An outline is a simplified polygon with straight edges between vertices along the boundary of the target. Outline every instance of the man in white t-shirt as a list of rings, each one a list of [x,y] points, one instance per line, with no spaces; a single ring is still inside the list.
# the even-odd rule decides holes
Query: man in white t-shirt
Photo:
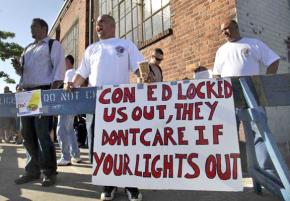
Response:
[[[229,20],[221,24],[221,30],[223,35],[228,41],[217,50],[213,71],[213,75],[219,75],[222,77],[243,76],[260,75],[260,63],[266,68],[266,74],[275,74],[277,71],[279,63],[279,56],[271,50],[268,46],[258,39],[243,37],[240,36],[238,25],[234,20]]]
[[[88,47],[85,52],[81,64],[77,70],[72,82],[69,82],[63,87],[67,90],[79,86],[84,82],[86,78],[89,78],[89,86],[115,85],[129,83],[129,73],[132,72],[137,73],[138,69],[138,62],[144,61],[144,58],[141,54],[136,46],[132,42],[128,40],[115,38],[115,22],[114,18],[108,15],[103,15],[98,17],[96,24],[96,31],[99,37],[100,41],[93,44]],[[93,134],[94,124],[93,126],[94,116],[87,115],[88,144],[90,150],[91,158],[92,160],[93,146]],[[117,187],[109,186],[105,186],[101,195],[101,200],[112,200]],[[137,188],[126,188],[129,200],[134,201],[142,201],[142,196]]]
[[[59,143],[61,151],[61,158],[57,161],[57,165],[60,166],[66,166],[71,164],[71,162],[75,163],[79,163],[81,160],[80,155],[80,151],[78,146],[77,139],[74,129],[73,125],[74,121],[74,115],[59,115],[58,117],[57,134],[58,143]],[[74,59],[72,55],[67,55],[65,59],[66,67],[66,71],[64,81],[64,83],[71,82],[73,77],[75,74],[75,70],[73,66],[74,64]]]
[[[251,38],[241,37],[240,34],[238,25],[236,21],[232,20],[228,20],[221,24],[221,30],[224,37],[226,38],[227,42],[217,50],[213,71],[214,77],[224,77],[245,76],[260,75],[260,65],[263,65],[266,69],[266,74],[275,74],[277,71],[279,63],[279,56],[275,53],[265,44],[257,39]],[[265,170],[272,175],[274,174],[273,166],[268,154],[265,146],[264,141],[260,135],[256,134],[255,137],[255,149],[257,158],[260,168]],[[238,125],[241,122],[237,119]]]

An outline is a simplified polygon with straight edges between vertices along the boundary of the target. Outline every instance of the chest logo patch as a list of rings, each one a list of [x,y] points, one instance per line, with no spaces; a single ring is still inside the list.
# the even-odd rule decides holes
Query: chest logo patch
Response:
[[[125,50],[125,48],[121,46],[117,46],[115,49],[118,56],[122,56]]]
[[[249,48],[245,48],[241,50],[242,55],[246,57],[249,56],[250,51]]]

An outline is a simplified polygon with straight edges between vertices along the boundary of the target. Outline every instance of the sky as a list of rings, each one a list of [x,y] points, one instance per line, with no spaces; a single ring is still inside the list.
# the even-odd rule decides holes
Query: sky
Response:
[[[30,26],[33,18],[41,18],[45,20],[48,24],[50,29],[54,22],[58,14],[64,3],[64,0],[0,0],[1,5],[0,10],[0,30],[3,31],[15,32],[15,37],[8,42],[15,42],[24,47],[33,41],[30,30]],[[0,70],[8,74],[12,78],[16,80],[16,84],[19,80],[19,76],[16,75],[9,59],[4,62],[0,61]],[[8,84],[1,79],[0,80],[0,93],[3,93],[4,86],[9,86],[11,91],[15,92],[15,85]]]

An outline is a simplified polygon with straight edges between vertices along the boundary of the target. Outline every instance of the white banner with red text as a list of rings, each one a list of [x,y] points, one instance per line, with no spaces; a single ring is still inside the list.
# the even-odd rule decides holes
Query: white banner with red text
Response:
[[[105,86],[97,91],[96,105],[93,174],[92,180],[95,185],[126,187],[137,187],[143,189],[169,189],[223,191],[242,191],[242,174],[234,105],[233,98],[233,91],[230,79],[193,80],[134,85]]]

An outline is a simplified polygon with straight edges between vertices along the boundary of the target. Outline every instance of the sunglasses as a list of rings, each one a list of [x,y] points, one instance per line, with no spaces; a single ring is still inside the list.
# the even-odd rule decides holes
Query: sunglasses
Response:
[[[151,55],[158,61],[162,61],[163,59],[164,58],[159,58],[154,55]]]

